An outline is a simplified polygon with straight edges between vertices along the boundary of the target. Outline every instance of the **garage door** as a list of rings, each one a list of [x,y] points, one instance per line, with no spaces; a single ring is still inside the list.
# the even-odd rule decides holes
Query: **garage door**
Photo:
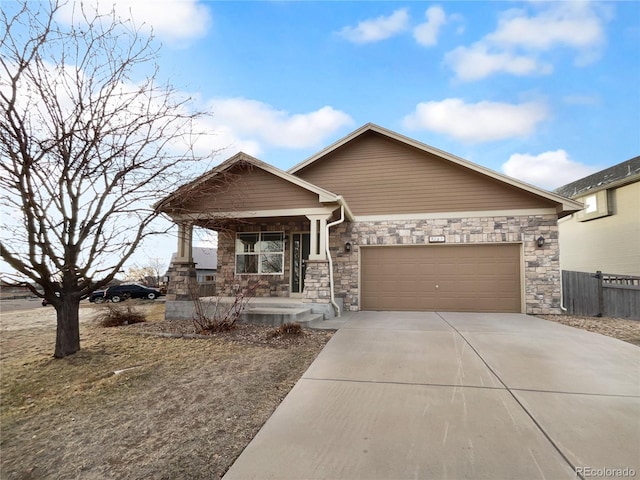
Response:
[[[362,306],[363,310],[448,311],[503,312],[521,312],[520,245],[504,245],[491,245],[372,247],[361,247],[361,267]]]

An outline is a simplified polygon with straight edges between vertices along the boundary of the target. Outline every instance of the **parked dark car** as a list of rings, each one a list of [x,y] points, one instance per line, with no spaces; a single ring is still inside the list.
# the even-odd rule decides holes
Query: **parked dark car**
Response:
[[[121,285],[109,287],[105,290],[94,291],[89,298],[89,302],[100,303],[110,300],[115,303],[131,298],[139,298],[152,300],[157,298],[162,295],[161,291],[155,288],[151,288],[136,284],[123,284]]]

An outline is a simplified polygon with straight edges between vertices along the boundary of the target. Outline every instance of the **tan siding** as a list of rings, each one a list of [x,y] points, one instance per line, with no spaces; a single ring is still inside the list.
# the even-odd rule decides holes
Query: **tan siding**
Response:
[[[640,181],[609,191],[609,205],[612,215],[582,222],[577,219],[577,213],[559,221],[561,269],[588,272],[600,271],[625,275],[640,275]],[[578,197],[577,201],[583,201],[585,197]]]
[[[422,246],[380,247],[366,247],[361,249],[362,281],[362,305],[364,310],[410,310],[504,312],[521,312],[520,245],[504,245]]]
[[[437,157],[371,132],[364,135],[296,173],[301,178],[344,197],[355,215],[367,215],[515,209],[545,208],[556,206],[552,202]]]
[[[260,210],[315,207],[319,207],[318,195],[294,184],[256,167],[236,167],[230,172],[217,178],[217,184],[202,185],[198,188],[199,192],[193,199],[187,202],[186,208],[196,211],[231,211]]]

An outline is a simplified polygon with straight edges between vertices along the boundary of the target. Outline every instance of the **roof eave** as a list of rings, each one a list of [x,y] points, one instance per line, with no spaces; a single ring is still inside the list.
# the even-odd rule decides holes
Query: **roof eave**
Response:
[[[636,174],[628,177],[625,177],[606,184],[598,185],[588,189],[579,192],[571,198],[580,198],[600,191],[614,188],[618,188],[630,184],[640,182],[640,174]]]

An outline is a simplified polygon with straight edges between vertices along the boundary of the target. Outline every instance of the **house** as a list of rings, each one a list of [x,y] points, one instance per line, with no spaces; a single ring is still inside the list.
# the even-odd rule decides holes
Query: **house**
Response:
[[[638,156],[556,189],[556,193],[571,198],[584,204],[584,209],[563,218],[559,221],[560,245],[562,250],[561,270],[592,272],[600,271],[612,274],[640,276],[640,156]]]
[[[215,248],[203,247],[193,247],[193,260],[195,264],[197,279],[198,283],[214,282],[217,269],[217,251]]]
[[[187,284],[193,275],[192,229],[194,225],[218,231],[218,265],[216,286],[218,293],[230,295],[234,288],[253,286],[258,297],[296,298],[329,317],[344,311],[373,310],[410,310],[559,313],[560,277],[557,220],[582,208],[577,202],[523,183],[381,127],[369,123],[285,172],[241,152],[158,203],[155,208],[168,214],[179,227],[178,250],[166,309],[176,315],[190,316]]]
[[[215,296],[215,283],[217,267],[217,249],[208,247],[192,247],[192,254],[193,270],[190,275],[195,275],[195,283],[198,287],[197,291],[201,297]],[[171,259],[170,264],[164,276],[163,286],[168,292],[171,288],[170,278],[175,275],[175,271],[176,259],[177,253],[173,253]]]
[[[33,297],[34,295],[29,287],[25,285],[19,285],[10,281],[5,280],[0,278],[0,298],[5,299],[25,298],[29,297]],[[38,285],[34,285],[35,288],[40,288]]]
[[[215,248],[205,247],[192,247],[192,254],[193,262],[195,266],[196,280],[199,283],[206,283],[215,281],[217,266],[217,251]],[[177,253],[173,253],[171,258],[170,267],[175,263]],[[168,270],[164,277],[170,276],[170,270]]]

